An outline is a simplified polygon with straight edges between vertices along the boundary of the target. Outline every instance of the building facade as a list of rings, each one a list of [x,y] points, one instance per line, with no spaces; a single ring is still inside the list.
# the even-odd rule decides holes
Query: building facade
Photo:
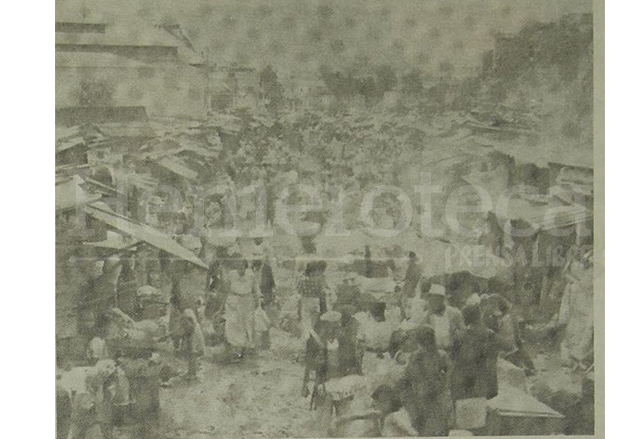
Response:
[[[79,23],[58,21],[56,25],[56,109],[79,107],[142,107],[149,117],[200,117],[207,113],[207,73],[202,60],[178,26],[117,25],[104,23]]]

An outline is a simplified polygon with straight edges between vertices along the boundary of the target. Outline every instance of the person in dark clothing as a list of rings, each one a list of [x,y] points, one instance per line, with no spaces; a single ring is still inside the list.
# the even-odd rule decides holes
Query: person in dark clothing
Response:
[[[446,354],[442,351],[438,350],[436,346],[434,330],[425,324],[414,329],[413,335],[418,345],[417,350],[411,354],[404,377],[397,386],[411,419],[413,427],[418,431],[421,436],[446,436],[448,432],[448,426],[449,404],[446,400],[447,392],[447,376],[449,369],[449,364]]]
[[[169,322],[168,327],[169,335],[173,342],[174,351],[177,353],[182,347],[184,335],[184,320],[182,303],[181,299],[181,295],[176,283],[173,286],[173,291],[170,300]]]
[[[351,305],[356,306],[360,304],[360,300],[361,294],[360,288],[354,283],[354,276],[345,278],[341,284],[337,286],[336,291],[336,303],[333,305],[336,307],[343,305]]]
[[[338,350],[332,349],[337,342],[340,330],[341,315],[338,312],[332,311],[323,315],[321,319],[317,321],[306,343],[305,358],[305,369],[303,381],[302,396],[306,397],[309,393],[307,386],[310,379],[310,373],[314,371],[315,377],[313,393],[313,398],[311,401],[311,409],[317,402],[316,398],[321,388],[330,379],[339,377],[338,356]]]
[[[409,254],[409,260],[405,276],[403,282],[403,286],[401,294],[401,316],[404,320],[407,316],[408,302],[416,296],[416,290],[422,275],[422,270],[417,261],[417,256],[412,250]]]
[[[516,318],[512,310],[509,301],[499,294],[490,294],[481,296],[480,304],[483,321],[485,326],[495,332],[498,337],[502,358],[523,369],[528,376],[536,374],[534,364],[529,355],[521,337]]]
[[[122,269],[118,280],[117,299],[118,308],[123,312],[135,320],[137,320],[138,316],[137,289],[141,286],[137,282],[133,265],[133,258],[129,256],[122,259]]]
[[[117,293],[118,281],[121,271],[121,264],[119,258],[115,257],[110,257],[104,262],[103,273],[91,284],[86,292],[84,304],[92,309],[96,318],[105,315],[113,308],[117,306]]]
[[[69,435],[72,439],[85,439],[89,436],[89,432],[97,425],[104,439],[113,439],[113,395],[111,390],[115,377],[115,363],[107,359],[93,367],[85,379],[85,390],[77,393],[73,399],[71,415],[72,426]]]
[[[302,331],[302,340],[307,340],[311,331],[318,319],[327,309],[326,288],[325,278],[323,274],[326,266],[319,261],[308,263],[304,276],[297,285],[298,291],[301,297],[300,304],[300,316]]]
[[[412,426],[411,420],[408,412],[394,389],[386,385],[382,385],[376,389],[372,395],[375,405],[380,410],[379,423],[379,433],[381,437],[394,437],[417,436],[419,435],[418,431]]]
[[[223,274],[222,265],[220,260],[215,260],[209,267],[206,292],[204,317],[212,319],[216,313],[220,313],[222,305],[221,288],[223,280]]]
[[[274,304],[275,300],[274,292],[275,286],[276,286],[272,268],[268,262],[264,262],[261,271],[260,290],[264,300],[264,305],[269,305]]]
[[[391,335],[390,341],[389,343],[388,352],[391,358],[395,358],[395,356],[399,351],[403,343],[407,340],[408,336],[405,330],[399,329],[394,331]]]
[[[462,312],[466,329],[462,331],[452,350],[452,357],[454,368],[451,381],[452,397],[455,400],[471,398],[483,398],[490,399],[498,395],[497,372],[496,364],[499,346],[496,334],[484,325],[481,318],[481,312],[478,305],[465,306]]]
[[[373,274],[373,270],[371,256],[370,246],[366,244],[365,249],[364,255],[365,265],[365,277],[370,278],[372,278]]]
[[[409,260],[407,269],[406,274],[404,280],[403,290],[403,294],[405,298],[413,298],[416,293],[416,288],[421,278],[422,272],[421,268],[417,262],[417,256],[412,250],[409,254]]]
[[[353,374],[362,374],[362,363],[365,350],[364,341],[360,335],[360,324],[353,316],[357,311],[355,307],[348,305],[338,308],[341,315],[341,326],[339,336],[338,358],[340,375],[345,376]]]
[[[230,256],[226,247],[217,247],[214,259],[210,265],[206,285],[205,314],[206,318],[213,319],[216,331],[219,335],[223,333],[223,320],[218,317],[222,315],[224,304],[224,263],[229,260]]]
[[[252,267],[256,277],[257,288],[259,288],[260,296],[258,307],[255,312],[255,335],[260,347],[266,349],[270,348],[271,343],[270,338],[270,326],[278,321],[274,292],[275,283],[272,269],[269,263],[258,259],[253,262]],[[266,318],[263,318],[264,314]]]

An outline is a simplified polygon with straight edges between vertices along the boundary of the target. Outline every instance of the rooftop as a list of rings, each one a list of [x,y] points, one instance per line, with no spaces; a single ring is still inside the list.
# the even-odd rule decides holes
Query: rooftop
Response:
[[[203,65],[203,59],[193,48],[186,36],[174,27],[168,28],[148,23],[120,23],[114,24],[108,23],[89,23],[67,22],[57,21],[56,26],[55,44],[57,48],[68,46],[116,46],[139,47],[173,47],[178,49],[178,60],[193,65]]]

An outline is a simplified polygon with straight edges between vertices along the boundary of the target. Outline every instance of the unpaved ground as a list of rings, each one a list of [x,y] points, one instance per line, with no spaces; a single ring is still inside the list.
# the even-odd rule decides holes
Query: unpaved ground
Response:
[[[116,429],[117,439],[202,439],[214,437],[225,438],[245,438],[320,437],[326,434],[326,426],[317,423],[313,412],[309,410],[309,398],[301,398],[301,388],[303,365],[301,358],[302,346],[298,338],[280,330],[271,329],[272,347],[266,351],[261,351],[239,363],[221,364],[219,360],[222,352],[221,348],[209,348],[202,361],[198,381],[186,382],[180,377],[172,378],[170,387],[161,389],[161,414],[159,424],[154,423],[143,435],[135,425]],[[578,401],[582,374],[560,367],[557,354],[534,354],[539,374],[530,378],[528,382],[532,394],[567,416],[568,424],[575,423],[572,433],[589,434],[587,428],[576,429],[584,412]],[[168,347],[160,353],[164,361],[183,373],[187,369],[185,360],[175,357]],[[373,375],[380,362],[373,353],[368,352],[364,360],[365,376]],[[562,397],[556,401],[557,392]]]
[[[162,418],[169,419],[171,436],[188,438],[211,437],[312,437],[317,435],[316,428],[312,424],[312,413],[309,409],[309,398],[301,398],[301,388],[303,365],[296,358],[302,350],[300,342],[284,332],[273,330],[271,350],[259,352],[253,357],[236,364],[219,364],[215,361],[219,350],[211,349],[202,361],[199,381],[190,383],[178,380],[171,387],[161,390]]]

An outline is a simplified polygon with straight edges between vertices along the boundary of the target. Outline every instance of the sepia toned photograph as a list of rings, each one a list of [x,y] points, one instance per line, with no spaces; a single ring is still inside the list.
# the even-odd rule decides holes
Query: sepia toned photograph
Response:
[[[602,435],[604,261],[602,143],[598,128],[604,103],[600,89],[603,5],[589,0],[55,0],[55,338],[56,438],[61,439],[148,439]]]

